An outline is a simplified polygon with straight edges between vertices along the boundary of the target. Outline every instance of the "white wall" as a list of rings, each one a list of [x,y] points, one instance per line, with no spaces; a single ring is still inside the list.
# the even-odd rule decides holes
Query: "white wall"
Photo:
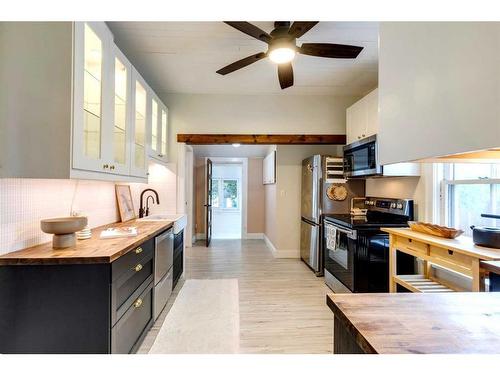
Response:
[[[178,158],[177,154],[176,137],[178,133],[219,133],[284,134],[345,134],[345,109],[360,98],[351,96],[276,95],[237,95],[183,94],[165,94],[160,96],[169,108],[170,144],[170,160],[175,163]]]
[[[379,95],[380,127],[379,131],[380,161],[385,164],[484,149],[500,146],[500,26],[499,22],[421,22],[415,23],[409,22],[389,23],[385,22],[380,24],[379,73]]]
[[[119,215],[116,202],[115,191],[115,184],[111,182],[61,179],[0,179],[0,254],[6,253],[43,243],[51,240],[51,235],[43,233],[40,228],[40,220],[44,218],[67,216],[74,210],[88,217],[90,228],[119,221]],[[145,188],[149,187],[157,190],[160,198],[160,205],[154,205],[150,213],[161,212],[176,212],[176,183],[175,166],[164,167],[154,163],[150,168],[150,184],[130,184],[135,210],[138,216],[139,202],[139,194]]]
[[[266,205],[268,204],[276,210],[275,222],[271,228],[276,232],[268,237],[276,249],[276,255],[280,257],[299,258],[300,254],[301,191],[302,160],[315,154],[324,154],[336,156],[342,155],[342,150],[341,146],[328,145],[297,145],[283,146],[277,145],[277,182],[273,189],[269,189],[269,195],[266,195]],[[273,193],[276,201],[277,202],[273,202]]]

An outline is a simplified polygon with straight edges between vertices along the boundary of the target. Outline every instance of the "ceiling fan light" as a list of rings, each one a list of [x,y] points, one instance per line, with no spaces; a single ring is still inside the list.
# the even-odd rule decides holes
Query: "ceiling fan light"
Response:
[[[294,49],[287,47],[279,47],[281,48],[276,48],[270,51],[269,53],[269,57],[272,62],[279,64],[288,63],[294,59],[296,52]]]

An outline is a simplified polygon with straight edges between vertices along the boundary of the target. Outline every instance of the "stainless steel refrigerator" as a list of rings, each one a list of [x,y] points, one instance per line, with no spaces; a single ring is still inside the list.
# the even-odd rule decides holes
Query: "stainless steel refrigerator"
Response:
[[[322,155],[314,155],[302,161],[301,208],[301,226],[300,247],[301,259],[319,276],[323,275],[322,216],[329,213],[344,214],[349,214],[351,198],[356,197],[363,197],[365,193],[365,181],[360,179],[346,181],[343,177],[343,159],[339,157]]]

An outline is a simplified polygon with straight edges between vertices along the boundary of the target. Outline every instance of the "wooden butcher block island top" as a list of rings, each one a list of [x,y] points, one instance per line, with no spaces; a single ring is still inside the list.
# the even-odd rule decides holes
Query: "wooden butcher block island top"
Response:
[[[348,337],[344,336],[345,341],[353,340],[362,352],[385,354],[436,353],[461,354],[466,353],[489,354],[500,354],[500,293],[442,293],[430,294],[408,293],[399,293],[395,294],[327,294],[327,302],[339,323],[339,330],[345,329]]]
[[[133,249],[139,244],[153,237],[172,226],[173,222],[163,221],[148,221],[132,220],[124,223],[115,223],[98,227],[93,229],[91,238],[84,240],[77,240],[76,246],[68,248],[55,250],[52,247],[52,242],[46,243],[10,253],[0,256],[0,265],[69,264],[110,263]],[[135,226],[139,235],[132,237],[126,237],[110,239],[100,239],[100,235],[101,231],[111,227],[117,228]]]

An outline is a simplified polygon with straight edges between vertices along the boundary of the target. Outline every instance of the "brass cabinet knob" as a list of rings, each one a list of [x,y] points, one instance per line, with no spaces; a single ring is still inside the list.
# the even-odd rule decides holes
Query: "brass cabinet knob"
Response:
[[[140,272],[138,271],[142,270],[143,267],[142,264],[137,264],[133,269],[137,272]]]
[[[141,306],[143,302],[144,301],[140,298],[139,298],[134,302],[133,306],[136,308],[142,307]]]
[[[143,249],[141,247],[137,247],[139,248],[135,249],[135,253],[138,254],[142,253]]]

